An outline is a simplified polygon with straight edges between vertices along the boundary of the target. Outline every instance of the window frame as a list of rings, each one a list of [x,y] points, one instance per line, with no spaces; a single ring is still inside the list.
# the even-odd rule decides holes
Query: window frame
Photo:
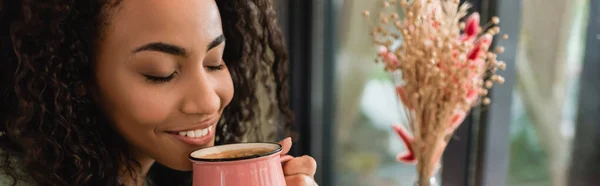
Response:
[[[498,36],[494,40],[494,45],[504,46],[505,50],[504,53],[498,55],[498,59],[503,60],[507,65],[507,69],[498,73],[505,78],[504,84],[496,86],[490,90],[490,96],[492,103],[486,107],[480,107],[478,110],[480,118],[477,124],[479,129],[473,135],[477,136],[475,140],[477,144],[473,146],[472,154],[475,156],[473,161],[469,176],[470,180],[469,185],[485,186],[492,185],[506,185],[508,180],[508,174],[510,150],[510,139],[509,132],[511,113],[516,76],[516,55],[520,32],[521,4],[521,0],[506,1],[488,0],[482,0],[482,11],[488,14],[482,15],[482,20],[490,20],[492,16],[499,16],[501,23],[502,33],[511,36],[506,40],[498,39]]]
[[[597,173],[600,173],[600,151],[597,147],[600,142],[598,135],[600,131],[599,115],[600,111],[600,102],[598,96],[600,89],[600,54],[598,50],[600,47],[600,1],[594,0],[589,0],[589,16],[586,30],[585,49],[582,72],[580,79],[580,86],[577,109],[575,132],[575,136],[571,153],[577,155],[577,158],[571,158],[570,170],[567,182],[568,185],[597,185],[600,180]]]

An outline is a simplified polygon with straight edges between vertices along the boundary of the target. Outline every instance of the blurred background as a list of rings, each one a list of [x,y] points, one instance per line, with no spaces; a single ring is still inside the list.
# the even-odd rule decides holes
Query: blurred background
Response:
[[[494,44],[505,46],[506,52],[497,58],[507,63],[508,69],[500,73],[507,82],[491,90],[492,102],[489,106],[475,108],[456,133],[444,155],[439,181],[444,186],[505,186],[535,186],[600,185],[600,0],[470,0],[474,11],[480,12],[483,22],[494,16],[500,16],[501,32],[511,36],[508,40],[499,40]],[[383,72],[382,67],[374,63],[375,51],[368,34],[369,25],[361,15],[362,10],[378,12],[383,5],[383,0],[275,0],[280,16],[280,23],[286,34],[291,60],[290,69],[292,106],[296,115],[296,130],[301,135],[293,150],[293,154],[310,154],[318,160],[319,167],[316,179],[322,186],[412,186],[416,177],[414,166],[397,163],[394,155],[404,151],[401,141],[391,130],[391,124],[403,122],[389,74]]]

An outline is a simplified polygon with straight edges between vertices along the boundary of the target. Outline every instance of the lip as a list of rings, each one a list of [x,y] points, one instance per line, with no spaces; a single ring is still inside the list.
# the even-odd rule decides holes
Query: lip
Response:
[[[214,127],[217,123],[218,122],[220,117],[212,117],[214,118],[207,119],[197,123],[191,126],[185,128],[170,130],[166,132],[171,133],[177,134],[182,131],[193,131],[210,127]]]
[[[173,136],[175,138],[189,145],[195,146],[199,146],[207,144],[211,142],[211,140],[213,140],[215,132],[215,125],[211,125],[211,130],[209,130],[208,134],[204,136],[200,137],[190,138],[191,137],[182,136],[177,133],[175,133],[169,132],[169,134]]]

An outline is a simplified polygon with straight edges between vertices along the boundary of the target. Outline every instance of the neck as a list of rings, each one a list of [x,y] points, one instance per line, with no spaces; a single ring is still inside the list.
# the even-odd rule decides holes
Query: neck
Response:
[[[122,169],[122,177],[123,175],[125,185],[130,186],[143,186],[144,182],[145,182],[146,176],[150,168],[153,164],[155,160],[144,154],[138,153],[136,153],[140,151],[134,151],[131,153],[133,157],[139,164],[140,165],[130,162],[126,162],[130,164],[130,166],[134,168],[134,170],[133,175],[130,174],[124,166]]]

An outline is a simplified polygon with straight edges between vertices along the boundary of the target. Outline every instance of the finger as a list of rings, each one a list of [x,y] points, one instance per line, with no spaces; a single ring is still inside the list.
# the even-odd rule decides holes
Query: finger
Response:
[[[301,156],[303,157],[298,157],[291,160],[285,163],[283,167],[284,175],[288,176],[295,175],[300,175],[300,174],[309,176],[313,178],[316,172],[317,166],[317,164],[313,157],[307,156]]]
[[[295,158],[294,157],[289,155],[282,155],[280,158],[280,162],[283,163],[291,160]]]
[[[292,145],[292,141],[290,137],[288,137],[278,143],[281,145],[282,145],[282,150],[281,155],[286,155],[290,150]]]
[[[287,186],[317,186],[317,185],[313,178],[310,177],[305,175],[294,175],[290,176],[287,176],[285,177],[286,183]]]

